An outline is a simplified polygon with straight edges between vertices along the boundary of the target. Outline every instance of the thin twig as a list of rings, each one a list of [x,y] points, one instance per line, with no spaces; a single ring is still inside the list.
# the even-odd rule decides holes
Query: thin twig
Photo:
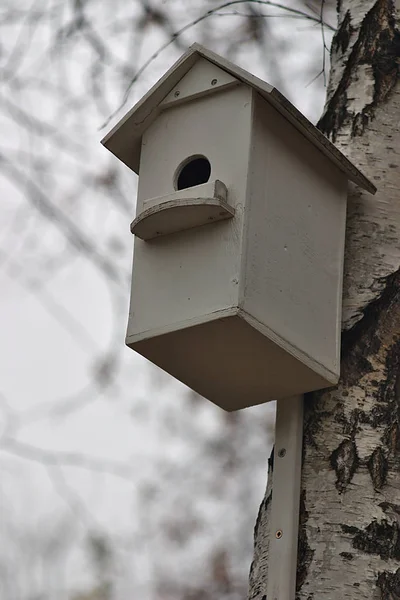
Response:
[[[299,16],[305,19],[320,23],[320,19],[298,9],[291,8],[279,3],[274,2],[267,0],[231,0],[211,9],[191,22],[175,32],[167,42],[166,42],[155,52],[149,58],[136,73],[130,82],[123,96],[122,101],[118,107],[106,120],[99,129],[104,128],[126,104],[129,98],[130,91],[141,75],[158,56],[174,42],[176,38],[206,19],[214,15],[219,11],[223,9],[234,5],[251,3],[274,7],[286,12]],[[326,24],[330,29],[335,30],[330,25]]]

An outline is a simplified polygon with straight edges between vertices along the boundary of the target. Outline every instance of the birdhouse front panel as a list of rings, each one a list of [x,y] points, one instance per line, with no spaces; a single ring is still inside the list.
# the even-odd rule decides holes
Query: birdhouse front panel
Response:
[[[159,222],[159,235],[148,241],[135,237],[131,310],[128,331],[129,342],[162,330],[185,326],[194,319],[209,319],[219,311],[237,306],[243,236],[243,213],[246,197],[251,136],[252,110],[251,90],[242,84],[227,90],[213,90],[210,94],[175,105],[169,105],[143,134],[139,179],[137,213],[147,213],[152,207],[166,205],[165,214]],[[202,226],[186,227],[184,221],[182,230],[166,234],[165,228],[180,222],[179,209],[184,219],[188,211],[182,204],[198,201],[203,205],[207,198],[219,200],[221,196],[230,210],[221,221],[214,222],[212,213]],[[193,211],[200,207],[192,206]]]

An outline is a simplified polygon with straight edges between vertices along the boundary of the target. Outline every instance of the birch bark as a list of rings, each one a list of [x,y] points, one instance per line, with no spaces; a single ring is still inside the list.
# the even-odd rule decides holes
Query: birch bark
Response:
[[[338,0],[338,28],[331,49],[332,65],[325,109],[318,126],[378,187],[377,195],[371,196],[352,185],[349,191],[343,305],[342,372],[340,384],[335,388],[308,395],[305,400],[302,488],[297,576],[297,598],[306,600],[367,599],[400,600],[400,84],[400,1],[384,0]],[[268,512],[271,495],[270,482],[256,523],[254,560],[251,566],[249,596],[251,600],[265,600],[268,571]],[[270,460],[270,472],[273,468],[273,456]]]

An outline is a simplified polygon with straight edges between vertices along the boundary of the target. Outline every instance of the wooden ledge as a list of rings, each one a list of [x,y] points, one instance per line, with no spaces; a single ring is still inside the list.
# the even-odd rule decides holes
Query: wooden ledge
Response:
[[[149,200],[144,203],[144,209],[134,220],[131,225],[131,232],[141,239],[146,241],[173,233],[232,218],[236,210],[226,202],[227,191],[223,183],[219,181],[211,182],[183,190],[167,196]],[[209,196],[202,196],[199,192],[208,192]]]

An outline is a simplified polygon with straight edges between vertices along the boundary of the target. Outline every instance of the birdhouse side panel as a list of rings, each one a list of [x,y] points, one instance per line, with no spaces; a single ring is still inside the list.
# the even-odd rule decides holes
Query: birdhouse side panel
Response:
[[[168,196],[178,191],[181,199],[187,186],[189,195],[193,196],[193,184],[198,186],[200,197],[207,181],[221,181],[227,189],[227,202],[234,210],[234,217],[217,223],[212,223],[171,234],[149,241],[135,239],[130,319],[128,329],[128,337],[138,335],[151,337],[155,331],[181,327],[188,322],[238,305],[238,293],[242,247],[243,223],[243,208],[246,197],[252,114],[252,91],[244,85],[225,90],[164,110],[145,133],[142,144],[137,207],[138,213],[153,199]],[[204,169],[204,158],[209,165],[209,170]],[[200,160],[200,168],[196,166],[195,160]]]
[[[307,363],[321,365],[333,375],[333,379],[339,375],[339,364],[342,279],[346,212],[347,179],[332,162],[314,146],[268,103],[256,94],[254,116],[249,199],[245,225],[246,249],[244,264],[245,275],[241,303],[243,310],[275,333],[281,341],[283,347],[301,357]]]

